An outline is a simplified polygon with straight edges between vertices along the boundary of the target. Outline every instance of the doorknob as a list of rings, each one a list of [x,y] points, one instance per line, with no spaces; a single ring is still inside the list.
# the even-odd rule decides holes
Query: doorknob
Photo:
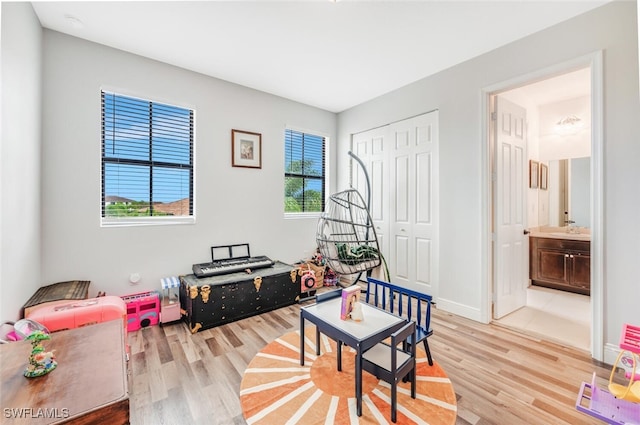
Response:
[[[524,229],[523,233],[525,234],[523,235],[527,235],[531,233],[530,232],[528,229]]]

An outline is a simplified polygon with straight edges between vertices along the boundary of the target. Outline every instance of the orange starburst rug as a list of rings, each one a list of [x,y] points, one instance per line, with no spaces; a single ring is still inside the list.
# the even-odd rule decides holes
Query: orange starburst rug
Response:
[[[391,423],[390,398],[390,386],[367,372],[363,372],[363,403],[362,416],[356,416],[355,381],[355,353],[350,347],[343,347],[342,372],[337,371],[336,343],[321,334],[321,355],[315,356],[315,326],[305,326],[305,365],[300,367],[300,331],[290,332],[270,343],[255,356],[244,373],[240,391],[240,399],[244,417],[248,424],[276,425],[285,424],[319,425],[324,424],[380,424]],[[417,349],[417,399],[410,398],[410,383],[400,383],[398,387],[397,424],[416,424],[447,425],[456,424],[456,396],[449,378],[438,364],[429,367],[424,350]]]

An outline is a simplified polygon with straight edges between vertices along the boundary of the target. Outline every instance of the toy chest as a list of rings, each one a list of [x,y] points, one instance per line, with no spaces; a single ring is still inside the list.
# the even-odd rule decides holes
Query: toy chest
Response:
[[[68,329],[72,329],[84,326],[108,321],[117,319],[122,320],[124,325],[126,318],[126,310],[125,303],[120,297],[114,296],[106,296],[102,297],[70,302],[62,304],[44,304],[27,312],[27,318],[37,321],[53,332]]]
[[[187,313],[183,318],[189,326],[192,333],[207,329],[296,303],[300,296],[300,284],[297,280],[297,271],[291,266],[277,261],[272,267],[257,269],[250,273],[240,272],[204,278],[198,278],[193,274],[181,276],[180,297],[181,308]]]
[[[160,317],[160,304],[159,293],[156,291],[145,292],[123,296],[122,298],[126,304],[127,328],[129,332],[138,330],[149,326],[158,324]]]

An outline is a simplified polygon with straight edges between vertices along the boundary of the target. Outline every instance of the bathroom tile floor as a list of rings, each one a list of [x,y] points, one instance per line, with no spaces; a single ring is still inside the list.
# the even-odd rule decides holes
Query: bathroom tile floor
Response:
[[[590,352],[590,320],[591,314],[590,297],[583,295],[536,286],[530,286],[527,290],[527,305],[495,322],[495,323],[513,328],[520,329],[528,333],[540,335],[547,339]]]

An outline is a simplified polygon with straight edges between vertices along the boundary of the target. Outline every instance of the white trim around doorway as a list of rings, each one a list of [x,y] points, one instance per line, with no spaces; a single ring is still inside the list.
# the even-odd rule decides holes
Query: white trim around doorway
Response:
[[[481,303],[480,321],[487,323],[492,321],[493,284],[492,277],[492,239],[491,186],[495,176],[492,175],[489,137],[490,133],[490,100],[492,95],[589,66],[591,73],[592,154],[591,163],[592,211],[591,224],[591,356],[598,361],[604,361],[604,337],[603,333],[604,323],[603,307],[604,303],[603,276],[603,153],[603,51],[597,51],[559,64],[486,87],[481,90],[481,131],[483,147],[482,154],[482,197],[485,201],[482,205],[482,255],[481,295],[485,302]]]

